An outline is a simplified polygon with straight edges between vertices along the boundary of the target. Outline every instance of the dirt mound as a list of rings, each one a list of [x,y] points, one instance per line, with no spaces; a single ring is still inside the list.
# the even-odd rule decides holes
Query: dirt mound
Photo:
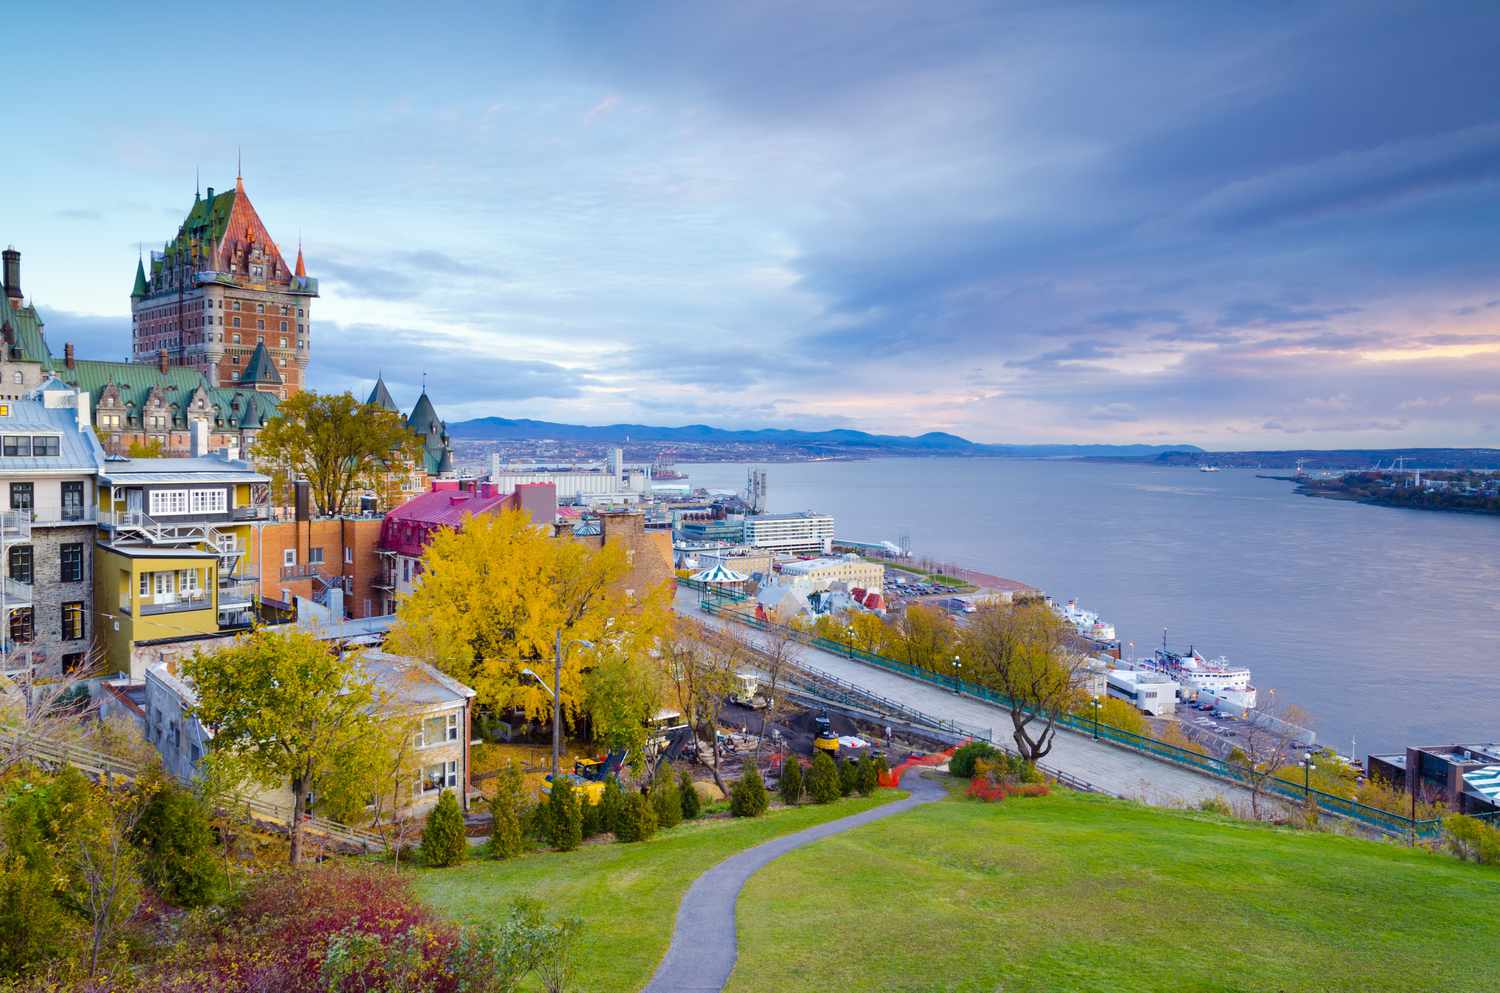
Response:
[[[818,727],[816,717],[823,712],[810,710],[795,718],[790,723],[794,730],[809,735],[816,734]],[[854,722],[848,718],[836,713],[827,713],[833,731],[840,736],[849,735],[856,735],[860,733]]]

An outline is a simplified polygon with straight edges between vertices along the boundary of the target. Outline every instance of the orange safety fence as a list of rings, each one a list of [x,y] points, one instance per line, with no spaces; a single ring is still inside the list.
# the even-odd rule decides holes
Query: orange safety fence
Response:
[[[910,757],[895,767],[886,772],[880,779],[880,786],[894,787],[899,785],[901,777],[909,768],[921,766],[935,766],[944,764],[951,759],[958,746],[954,746],[945,751],[918,757]]]

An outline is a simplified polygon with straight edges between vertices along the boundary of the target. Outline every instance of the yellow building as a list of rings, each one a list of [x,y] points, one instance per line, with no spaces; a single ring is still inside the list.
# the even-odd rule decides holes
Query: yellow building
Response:
[[[269,517],[269,479],[246,464],[212,456],[188,458],[108,459],[98,477],[100,535],[94,553],[96,629],[111,669],[141,680],[148,666],[189,654],[203,643],[243,631],[251,624],[257,578],[248,564],[252,528]]]

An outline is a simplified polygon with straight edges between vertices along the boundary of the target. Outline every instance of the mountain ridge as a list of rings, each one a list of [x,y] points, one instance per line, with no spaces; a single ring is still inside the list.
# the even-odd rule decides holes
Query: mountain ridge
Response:
[[[1066,444],[1018,445],[977,443],[947,432],[931,431],[915,436],[875,434],[853,429],[814,431],[768,428],[748,430],[725,429],[697,423],[672,427],[625,423],[593,426],[491,416],[447,424],[450,437],[471,440],[511,441],[548,439],[562,441],[605,443],[643,442],[672,443],[762,444],[853,452],[880,452],[894,454],[933,454],[1028,457],[1149,456],[1172,452],[1195,453],[1203,451],[1193,445],[1072,445]]]

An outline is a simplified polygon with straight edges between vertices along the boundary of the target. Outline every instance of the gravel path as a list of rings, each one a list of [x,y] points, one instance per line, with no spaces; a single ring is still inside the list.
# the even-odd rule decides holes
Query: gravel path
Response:
[[[945,795],[942,786],[922,777],[922,767],[907,770],[900,785],[911,793],[910,797],[760,844],[728,858],[696,879],[684,897],[678,912],[669,950],[643,993],[718,993],[726,984],[737,958],[735,906],[742,887],[757,870],[785,853],[821,839],[934,801]]]

